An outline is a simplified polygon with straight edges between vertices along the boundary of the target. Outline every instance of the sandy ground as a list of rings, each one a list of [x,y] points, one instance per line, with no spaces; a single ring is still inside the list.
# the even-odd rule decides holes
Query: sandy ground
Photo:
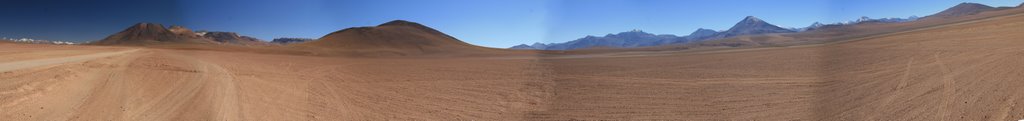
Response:
[[[24,60],[1,63],[5,70],[0,76],[0,105],[4,110],[0,111],[0,117],[17,120],[294,120],[374,120],[455,119],[496,120],[523,119],[527,112],[538,108],[552,86],[542,78],[542,72],[525,70],[541,70],[537,60],[430,59],[358,59],[205,51],[172,50],[137,48],[120,48],[109,52]],[[80,48],[86,50],[108,48]]]
[[[88,60],[99,58],[112,56],[117,55],[121,55],[136,51],[137,50],[130,50],[114,52],[97,53],[95,54],[81,55],[65,57],[50,58],[34,60],[23,61],[13,62],[9,62],[0,64],[0,72],[3,72],[16,70],[34,67],[65,63],[72,62]]]
[[[0,44],[0,107],[0,119],[13,120],[574,120],[885,120],[1024,120],[1024,89],[1024,33],[1024,15],[1000,18],[869,38],[861,40],[826,45],[710,52],[685,52],[627,53],[592,55],[440,58],[368,58],[324,57],[220,51],[199,51],[124,47],[28,45]]]

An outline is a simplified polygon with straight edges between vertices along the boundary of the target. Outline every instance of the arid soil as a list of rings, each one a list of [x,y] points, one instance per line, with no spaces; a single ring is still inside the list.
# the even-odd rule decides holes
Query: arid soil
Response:
[[[69,46],[0,44],[0,119],[13,120],[602,120],[941,120],[1016,120],[1024,118],[1024,56],[1024,15],[1020,14],[864,38],[823,45],[704,51],[606,53],[590,55],[517,55],[434,58],[372,58],[316,56],[273,53],[164,49],[137,47]]]

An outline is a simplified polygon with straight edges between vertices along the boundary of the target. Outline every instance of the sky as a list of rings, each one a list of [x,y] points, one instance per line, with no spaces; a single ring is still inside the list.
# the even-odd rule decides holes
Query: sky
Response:
[[[704,0],[87,0],[2,0],[0,4],[0,37],[74,41],[89,41],[102,39],[139,22],[161,23],[166,26],[179,25],[198,30],[235,32],[265,40],[284,37],[318,38],[332,32],[351,27],[373,26],[393,20],[406,20],[421,23],[472,44],[490,47],[504,48],[520,44],[566,42],[590,35],[599,36],[636,29],[655,34],[673,34],[683,36],[699,28],[725,30],[747,16],[755,16],[770,23],[785,27],[805,27],[815,22],[830,23],[849,21],[864,16],[875,18],[922,16],[933,14],[963,2],[981,3],[992,6],[1017,6],[1024,0]]]

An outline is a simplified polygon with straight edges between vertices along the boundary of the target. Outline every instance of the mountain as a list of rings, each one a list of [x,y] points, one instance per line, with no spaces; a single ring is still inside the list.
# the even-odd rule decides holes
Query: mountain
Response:
[[[819,22],[815,22],[810,25],[804,28],[803,27],[803,31],[813,30],[821,27],[825,26],[827,25]]]
[[[138,23],[118,33],[109,36],[101,40],[93,43],[95,44],[104,45],[113,45],[120,44],[137,45],[154,43],[165,42],[179,42],[183,43],[192,42],[200,42],[191,40],[186,36],[182,36],[163,27],[163,25],[154,23]]]
[[[138,23],[118,33],[111,35],[104,39],[92,43],[90,44],[105,45],[149,45],[175,43],[182,44],[221,44],[244,45],[268,45],[267,43],[255,38],[245,36],[241,36],[236,33],[230,32],[204,32],[206,31],[195,32],[183,26],[173,26],[165,29],[163,25],[154,23]]]
[[[717,31],[709,29],[699,28],[699,29],[691,33],[690,35],[686,36],[688,39],[689,40],[697,40],[701,38],[705,38],[711,36],[712,36],[718,33]]]
[[[870,19],[872,18],[865,16],[863,16],[861,17],[854,22],[857,23],[871,21],[874,19]]]
[[[540,49],[545,49],[549,47],[549,45],[547,44],[536,42],[538,43],[535,43],[529,46],[533,47],[531,48]]]
[[[186,37],[191,38],[198,38],[203,36],[196,33],[189,29],[182,26],[172,25],[168,30],[177,35]]]
[[[790,33],[797,32],[792,30],[776,26],[762,20],[753,16],[748,16],[742,20],[726,31],[720,32],[712,36],[707,37],[703,38],[699,38],[702,40],[707,39],[714,39],[727,38],[736,36],[747,35],[765,34],[774,33]]]
[[[945,18],[962,16],[973,15],[985,11],[996,10],[996,8],[987,5],[975,3],[962,3],[953,7],[932,15],[925,17],[926,18],[930,18],[934,17],[941,18]]]
[[[549,46],[546,44],[537,42],[530,45],[522,44],[511,47],[508,49],[522,49],[539,50],[544,50]]]
[[[513,46],[508,49],[515,49],[528,50],[532,50],[536,49],[537,50],[541,50],[543,49],[533,47],[529,45],[524,44],[520,44],[520,45]]]
[[[213,41],[226,44],[248,45],[267,45],[267,43],[261,40],[251,37],[238,35],[237,33],[231,32],[204,32],[206,33],[201,36]]]
[[[345,29],[328,34],[320,38],[316,41],[289,45],[295,47],[301,47],[327,51],[328,54],[335,54],[365,56],[396,56],[414,55],[437,54],[471,53],[492,50],[466,43],[453,37],[421,24],[402,20],[397,20],[371,27],[355,27]]]
[[[568,50],[586,48],[602,46],[620,48],[636,47],[655,46],[674,42],[681,38],[674,35],[657,35],[637,30],[630,31],[613,34],[609,34],[602,37],[590,36],[563,43],[551,44],[547,45],[546,50]]]
[[[315,41],[315,39],[307,38],[276,38],[272,40],[271,43],[284,44],[288,44],[299,43],[306,42]]]

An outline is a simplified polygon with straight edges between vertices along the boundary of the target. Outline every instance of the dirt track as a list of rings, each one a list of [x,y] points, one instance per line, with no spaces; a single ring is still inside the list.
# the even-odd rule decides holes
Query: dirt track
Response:
[[[235,52],[174,50],[139,48],[79,47],[57,46],[46,49],[7,44],[0,52],[6,58],[0,64],[0,119],[21,120],[386,120],[549,120],[590,119],[635,120],[654,119],[687,120],[1024,120],[1024,94],[1019,87],[1024,87],[1024,33],[1024,16],[1008,17],[883,36],[838,44],[771,49],[693,53],[686,52],[631,53],[562,57],[387,59],[300,56]]]
[[[128,50],[126,51],[101,53],[85,55],[73,56],[67,57],[49,58],[45,59],[24,61],[14,62],[0,63],[0,72],[3,72],[15,70],[27,68],[39,66],[51,65],[72,62],[81,61],[94,59],[98,58],[126,54],[137,50]]]

